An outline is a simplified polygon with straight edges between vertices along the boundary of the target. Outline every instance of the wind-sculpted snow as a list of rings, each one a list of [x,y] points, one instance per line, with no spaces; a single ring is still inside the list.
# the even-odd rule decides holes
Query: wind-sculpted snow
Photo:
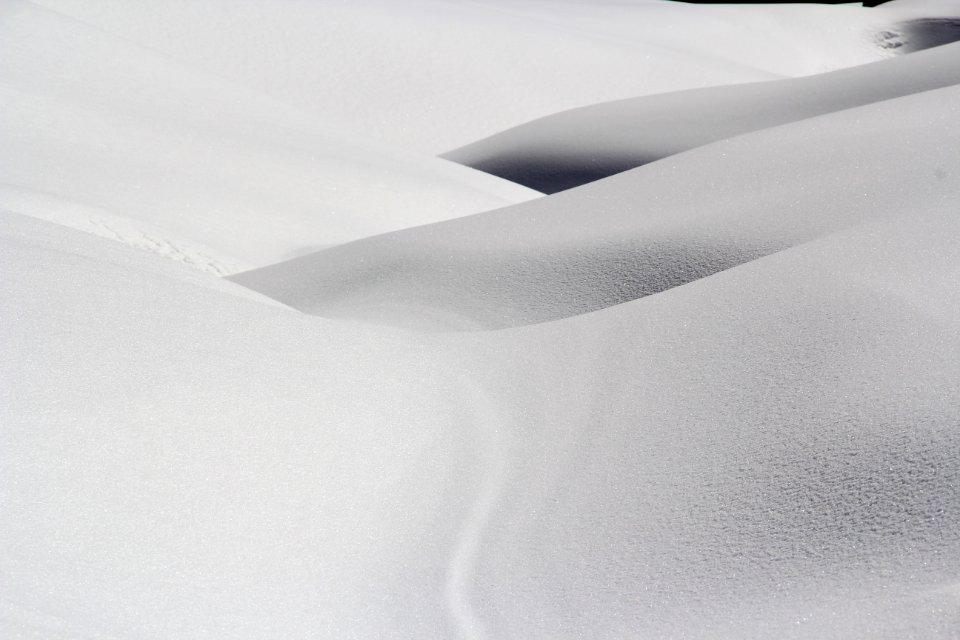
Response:
[[[653,297],[572,319],[501,332],[419,335],[321,320],[70,252],[67,235],[59,247],[3,240],[4,297],[6,350],[3,445],[0,449],[3,631],[7,637],[354,637],[577,638],[670,637],[951,638],[956,630],[958,564],[958,329],[960,258],[954,209],[917,207],[908,218],[861,226]]]
[[[379,236],[232,277],[237,281],[292,306],[316,314],[422,327],[496,328],[546,321],[590,311],[662,291],[865,220],[909,215],[918,202],[954,202],[960,192],[960,176],[954,168],[960,158],[960,130],[954,131],[960,87],[949,87],[761,131],[711,145],[555,196],[492,212]]]
[[[466,519],[484,474],[473,455],[478,443],[468,420],[473,406],[463,403],[442,348],[427,350],[408,336],[328,323],[151,271],[176,269],[230,290],[243,288],[89,235],[84,246],[102,245],[122,258],[96,259],[74,249],[76,231],[26,219],[54,230],[42,242],[4,233],[0,242],[4,360],[0,402],[4,418],[0,450],[0,608],[2,637],[237,637],[250,638],[381,637],[399,628],[412,638],[444,635],[447,561],[457,547],[458,524]]]
[[[880,46],[897,53],[910,53],[955,42],[960,40],[960,6],[949,0],[901,0],[885,6],[883,12],[888,18],[888,25],[877,34],[876,40]]]
[[[13,0],[0,4],[0,285],[0,636],[3,640],[628,639],[950,640],[960,632],[960,87],[930,88],[934,71],[889,83],[867,104],[732,136],[563,193],[463,216],[539,194],[420,152],[468,130],[505,128],[490,114],[516,98],[503,120],[567,100],[601,103],[619,76],[653,91],[672,72],[678,85],[722,84],[742,73],[797,75],[884,55],[870,29],[938,14],[939,0],[897,0],[884,6],[697,7],[660,1],[316,2],[39,0],[61,13]],[[310,255],[225,278],[216,275],[343,241]],[[912,69],[941,55],[931,50],[870,69]],[[833,108],[850,81],[823,91]],[[566,78],[558,66],[588,53]]]
[[[898,26],[900,37],[901,46],[904,53],[912,52],[940,46],[960,40],[960,16],[951,18],[924,18],[908,21]]]
[[[540,193],[447,162],[344,139],[308,115],[72,20],[20,0],[0,3],[0,100],[3,104],[0,142],[10,159],[0,163],[0,205],[13,206],[10,195],[41,217],[72,224],[77,220],[63,209],[101,210],[94,223],[111,227],[118,220],[132,231],[124,237],[158,236],[158,246],[178,245],[184,239],[217,252],[222,272],[261,266],[330,245],[411,225],[447,219],[538,197]]]
[[[0,209],[0,236],[7,252],[24,252],[28,255],[53,257],[67,255],[70,259],[87,266],[100,265],[103,270],[115,269],[140,273],[142,277],[151,277],[178,282],[256,301],[274,308],[284,308],[278,303],[246,288],[237,286],[222,278],[211,277],[212,269],[197,269],[186,260],[172,261],[158,258],[156,252],[130,248],[129,243],[108,240],[98,234],[82,232],[12,211]],[[32,277],[32,263],[8,258],[9,267],[3,272],[9,286],[17,279],[28,284],[17,285],[28,289]],[[5,308],[10,311],[16,307],[9,303]],[[12,347],[8,342],[3,347]]]
[[[693,8],[680,3],[595,0],[588,2],[489,0],[464,2],[445,0],[325,0],[311,3],[298,0],[165,0],[132,7],[122,0],[36,0],[40,4],[112,33],[135,39],[150,48],[309,111],[344,133],[435,155],[549,113],[604,101],[690,88],[809,74],[881,59],[891,54],[873,43],[872,34],[890,23],[882,14],[852,7],[790,6]]]
[[[745,133],[897,97],[960,83],[960,43],[925,52],[814,76],[731,86],[712,87],[598,104],[547,116],[444,154],[446,158],[549,194],[581,185],[709,143]]]
[[[475,587],[492,637],[701,638],[953,638],[960,622],[957,581],[960,564],[960,437],[957,387],[960,255],[955,205],[933,210],[918,206],[908,218],[858,227],[649,298],[578,318],[502,332],[465,334],[485,357],[487,382],[522,420],[510,434],[509,480],[485,534]]]

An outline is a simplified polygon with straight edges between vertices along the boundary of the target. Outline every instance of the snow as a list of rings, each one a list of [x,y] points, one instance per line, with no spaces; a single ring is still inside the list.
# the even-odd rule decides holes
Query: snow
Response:
[[[144,233],[176,248],[189,243],[216,257],[214,272],[220,274],[267,264],[324,246],[400,228],[473,213],[536,197],[541,194],[446,161],[349,141],[307,114],[158,54],[26,2],[12,0],[0,6],[0,97],[5,107],[0,126],[0,141],[8,156],[0,166],[0,205],[29,209],[59,222],[72,221],[84,229],[94,226],[130,229],[120,233],[135,243]],[[87,216],[70,213],[79,207],[88,210]]]
[[[903,97],[735,137],[548,198],[451,221],[381,235],[235,276],[235,280],[302,310],[331,317],[349,317],[424,329],[500,328],[559,319],[652,294],[871,219],[913,216],[918,206],[954,202],[960,189],[960,176],[954,168],[960,158],[960,139],[954,127],[960,103],[960,87],[954,86]]]
[[[493,363],[489,375],[500,397],[512,397],[525,421],[509,452],[513,472],[480,563],[477,599],[497,624],[490,637],[759,637],[953,637],[958,603],[947,593],[956,582],[957,527],[951,506],[957,499],[955,363],[958,354],[956,218],[949,209],[915,215],[908,226],[894,221],[868,225],[738,267],[662,294],[566,321],[503,332],[472,334],[487,354],[497,342],[515,375],[504,376]]]
[[[168,264],[165,260],[96,238],[86,239],[127,257],[116,260],[91,258],[69,246],[77,235],[69,231],[52,244],[3,237],[5,368],[2,401],[5,415],[0,467],[3,507],[1,582],[4,637],[227,637],[278,638],[327,636],[362,637],[390,630],[395,612],[409,606],[410,577],[425,610],[443,613],[442,590],[436,579],[464,502],[472,493],[469,474],[458,480],[447,466],[459,450],[462,474],[470,473],[470,444],[442,430],[460,408],[447,406],[455,395],[439,386],[438,359],[402,337],[317,322],[286,310],[237,296],[241,288],[181,266],[185,273],[217,283],[220,291],[176,278],[160,277],[135,263]],[[410,555],[432,549],[432,567],[409,561]],[[435,617],[415,624],[443,623]]]
[[[489,0],[385,0],[304,2],[299,0],[169,0],[132,9],[123,0],[38,0],[39,4],[140,43],[145,46],[309,111],[353,138],[357,136],[437,154],[546,114],[598,102],[703,86],[763,80],[780,75],[802,75],[880,59],[891,54],[872,45],[875,30],[887,24],[880,15],[851,6],[824,7],[694,8],[677,3],[600,1],[592,2]]]
[[[957,46],[890,57],[870,34],[896,21],[947,14],[943,2],[897,0],[890,6],[693,7],[654,0],[588,3],[571,0],[363,2],[86,2],[9,0],[0,6],[0,637],[7,639],[532,638],[949,639],[960,630],[960,245],[959,83],[951,81]],[[827,109],[755,125],[582,187],[548,196],[430,155],[559,111],[623,98],[748,81],[764,86],[812,86]]]
[[[550,115],[444,154],[445,158],[551,193],[573,187],[715,141],[761,129],[923,91],[960,83],[957,61],[960,56],[960,44],[952,44],[916,54],[819,75],[743,85],[715,87],[603,103]]]

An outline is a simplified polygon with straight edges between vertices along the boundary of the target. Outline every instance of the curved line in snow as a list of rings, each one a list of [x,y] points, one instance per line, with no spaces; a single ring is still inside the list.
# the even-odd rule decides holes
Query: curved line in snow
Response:
[[[480,451],[480,480],[478,493],[461,526],[460,531],[447,565],[444,600],[459,637],[469,640],[484,640],[489,637],[485,624],[472,601],[471,594],[484,533],[503,491],[507,467],[507,438],[503,428],[503,418],[475,382],[461,378],[460,385],[474,411],[472,423]]]

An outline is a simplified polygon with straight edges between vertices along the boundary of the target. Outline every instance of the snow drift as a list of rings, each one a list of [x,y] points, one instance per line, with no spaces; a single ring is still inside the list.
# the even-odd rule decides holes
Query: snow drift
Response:
[[[446,158],[549,194],[581,185],[709,143],[753,131],[910,94],[960,83],[960,43],[912,55],[807,77],[739,85],[706,88],[599,104],[550,115],[444,154]]]
[[[536,197],[541,194],[445,161],[344,139],[327,125],[302,112],[128,42],[27,2],[12,0],[0,6],[0,98],[4,106],[0,137],[7,156],[0,165],[0,205],[142,246],[162,246],[161,251],[221,274],[267,264],[322,247],[400,228],[473,213]]]
[[[716,141],[568,192],[476,213],[537,194],[422,152],[467,133],[476,138],[550,112],[621,97],[746,79],[835,69],[889,54],[863,35],[892,16],[855,6],[695,7],[659,2],[431,2],[387,3],[126,2],[42,0],[58,12],[16,0],[0,8],[0,350],[0,636],[5,639],[598,638],[950,639],[960,630],[960,245],[957,119],[960,85],[933,87]],[[569,85],[548,74],[550,60],[519,55],[527,37],[574,65]],[[904,0],[897,16],[921,17],[927,2]],[[345,244],[274,264],[310,244]],[[691,25],[664,53],[680,17]],[[268,264],[230,279],[214,274]],[[513,94],[519,104],[488,120]],[[639,77],[616,85],[631,63]],[[606,60],[622,71],[594,72]]]
[[[233,277],[236,281],[302,310],[326,316],[351,317],[424,328],[499,328],[550,320],[582,313],[658,292],[864,221],[909,215],[922,203],[954,202],[960,190],[960,176],[953,168],[960,159],[960,139],[953,129],[960,88],[948,87],[740,136],[547,198],[453,221],[404,230],[337,247]]]
[[[132,9],[119,0],[36,0],[40,4],[108,32],[120,34],[168,56],[310,112],[347,136],[437,154],[549,113],[609,100],[698,87],[810,74],[880,59],[892,54],[874,43],[875,32],[891,24],[884,14],[854,6],[691,7],[682,3],[606,0],[588,2],[491,0],[456,2],[445,0],[326,0],[317,3],[294,0],[169,0]]]

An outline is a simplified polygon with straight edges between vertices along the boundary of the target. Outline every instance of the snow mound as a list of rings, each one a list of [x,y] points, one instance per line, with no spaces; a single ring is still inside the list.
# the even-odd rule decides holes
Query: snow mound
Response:
[[[70,224],[78,218],[69,211],[83,207],[92,214],[79,228],[123,226],[135,245],[143,235],[158,239],[158,247],[194,243],[217,255],[220,272],[267,264],[330,245],[409,226],[447,219],[538,197],[539,193],[439,159],[397,152],[344,139],[311,117],[211,75],[29,3],[13,0],[0,4],[0,95],[5,115],[0,121],[0,141],[9,159],[0,164],[0,199],[0,205],[30,210],[40,216]]]
[[[439,385],[451,371],[440,349],[429,352],[405,335],[327,323],[254,299],[238,285],[105,240],[23,216],[0,217],[2,384],[0,388],[0,547],[0,634],[5,638],[200,638],[384,637],[400,630],[424,638],[445,627],[445,564],[454,546],[458,523],[471,506],[478,465],[454,379]]]
[[[957,377],[960,358],[960,250],[955,240],[960,230],[955,199],[946,207],[917,206],[901,218],[859,226],[654,296],[576,318],[505,331],[457,334],[448,341],[470,340],[486,361],[484,387],[516,421],[500,442],[506,472],[483,532],[471,593],[490,638],[625,637],[702,638],[953,638],[960,609],[960,480]]]
[[[876,34],[876,41],[882,47],[897,53],[909,53],[954,42],[960,40],[960,6],[948,0],[899,0],[883,6],[882,12],[890,18],[889,25]]]
[[[41,4],[215,74],[309,111],[344,133],[435,155],[535,118],[587,104],[696,87],[754,81],[786,75],[805,75],[880,59],[892,54],[873,43],[872,34],[887,23],[879,13],[856,6],[832,6],[694,7],[672,2],[577,2],[494,0],[455,2],[440,0],[326,0],[322,2],[229,0],[169,0],[144,6],[116,0],[37,0]]]
[[[362,3],[240,0],[39,0],[61,14],[18,0],[0,3],[0,635],[3,640],[626,639],[956,640],[960,624],[960,414],[960,84],[917,92],[717,141],[567,192],[464,217],[464,213],[536,196],[535,192],[422,153],[424,149],[557,110],[651,91],[836,68],[890,54],[870,39],[868,26],[927,16],[936,0],[898,0],[898,13],[856,7],[695,7],[652,0],[370,0]],[[234,277],[270,297],[215,274],[389,229],[396,229]]]
[[[958,422],[960,230],[954,201],[945,207],[918,205],[900,219],[868,223],[654,296],[576,318],[499,332],[415,334],[313,318],[152,272],[171,269],[211,282],[214,278],[88,235],[21,216],[0,230],[5,349],[1,481],[0,629],[5,637],[472,638],[684,637],[689,638],[953,638],[960,556]],[[111,260],[65,249],[81,237],[87,248],[125,256]]]
[[[211,265],[198,265],[191,262],[209,257],[197,250],[171,261],[156,255],[159,251],[142,252],[143,247],[130,246],[131,243],[118,243],[106,233],[83,232],[13,211],[0,209],[0,234],[6,250],[32,259],[26,260],[10,257],[5,275],[12,281],[17,280],[25,287],[34,277],[35,265],[51,260],[69,260],[88,265],[100,264],[103,271],[115,269],[140,273],[139,277],[156,277],[257,301],[272,307],[283,307],[271,299],[216,276]],[[34,293],[42,297],[40,290]],[[8,309],[16,308],[11,304]]]
[[[771,128],[702,147],[577,189],[505,209],[370,238],[235,276],[234,280],[299,309],[319,315],[356,318],[420,328],[500,328],[550,320],[587,312],[658,292],[866,220],[907,215],[920,204],[956,200],[960,179],[955,167],[960,156],[960,134],[954,125],[960,87],[948,87]]]
[[[593,105],[544,117],[444,154],[446,158],[549,194],[594,181],[695,147],[748,132],[923,91],[960,83],[960,43],[924,52],[814,76],[723,87],[713,87]]]

